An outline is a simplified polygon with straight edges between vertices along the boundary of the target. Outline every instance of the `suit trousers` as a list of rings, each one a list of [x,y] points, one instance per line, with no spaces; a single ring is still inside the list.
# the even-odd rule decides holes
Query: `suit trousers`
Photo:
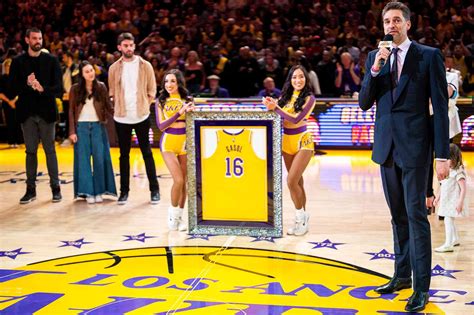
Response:
[[[413,275],[413,289],[417,291],[428,292],[431,278],[431,233],[425,205],[425,197],[427,181],[428,165],[420,167],[405,167],[394,146],[392,145],[391,153],[385,163],[381,165],[381,175],[385,197],[391,213],[395,258],[395,268],[394,277],[409,278]]]

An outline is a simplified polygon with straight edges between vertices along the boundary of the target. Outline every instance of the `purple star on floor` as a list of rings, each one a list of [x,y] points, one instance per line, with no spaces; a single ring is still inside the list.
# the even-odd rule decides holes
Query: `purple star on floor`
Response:
[[[156,236],[146,236],[145,233],[140,233],[142,234],[134,235],[122,235],[128,239],[122,240],[125,241],[133,241],[131,240],[139,241],[143,243],[144,243],[146,239],[151,238],[156,238]]]
[[[21,252],[22,248],[19,248],[11,251],[0,251],[0,257],[7,257],[14,260],[19,255],[28,254],[32,252]]]
[[[334,243],[332,242],[328,239],[324,240],[326,241],[320,242],[308,242],[311,244],[316,245],[311,249],[324,248],[329,248],[337,250],[339,249],[335,246],[341,245],[346,243]]]
[[[215,236],[215,235],[199,234],[195,234],[193,235],[189,235],[191,236],[186,239],[187,240],[196,239],[200,239],[204,240],[209,241],[209,237]]]
[[[365,252],[365,254],[372,255],[374,256],[369,260],[385,259],[394,260],[395,260],[395,255],[391,253],[384,249],[381,250],[381,251],[377,253]]]
[[[275,238],[277,237],[265,236],[258,236],[256,237],[252,237],[255,239],[250,242],[257,242],[264,241],[268,242],[275,243]]]
[[[88,242],[84,241],[84,238],[73,241],[60,241],[65,244],[58,247],[63,247],[72,246],[80,249],[82,245],[94,243],[92,242]]]
[[[432,269],[431,274],[432,277],[437,276],[443,276],[451,278],[456,279],[452,274],[452,273],[464,271],[462,270],[447,270],[440,266],[441,265],[437,265]]]

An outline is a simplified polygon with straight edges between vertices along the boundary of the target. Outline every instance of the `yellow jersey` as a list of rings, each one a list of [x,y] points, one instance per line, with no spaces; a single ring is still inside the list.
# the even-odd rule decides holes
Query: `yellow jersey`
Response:
[[[292,115],[297,114],[295,111],[294,104],[299,96],[300,95],[300,91],[294,91],[290,100],[282,109],[285,112]],[[310,110],[306,115],[304,119],[307,120],[311,114],[312,112],[312,110]],[[313,106],[314,108],[314,103]]]
[[[179,94],[171,94],[166,100],[162,110],[164,117],[165,120],[168,119],[176,114],[183,106],[184,102]],[[185,113],[178,118],[178,120],[185,120]]]
[[[257,156],[252,146],[252,130],[244,129],[237,133],[231,133],[219,128],[216,132],[217,140],[216,148],[211,156],[207,157],[203,154],[206,147],[206,138],[202,137],[203,141],[201,150],[202,162],[202,214],[204,220],[218,220],[268,222],[267,169],[266,160]]]

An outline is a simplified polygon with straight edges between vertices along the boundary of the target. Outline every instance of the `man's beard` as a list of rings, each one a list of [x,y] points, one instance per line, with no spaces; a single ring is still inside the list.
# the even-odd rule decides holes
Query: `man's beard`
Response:
[[[124,52],[123,55],[127,58],[129,59],[133,57],[134,56],[134,52]]]
[[[37,45],[30,46],[31,50],[35,52],[37,52],[41,50],[42,49],[42,45],[40,44],[35,44]]]

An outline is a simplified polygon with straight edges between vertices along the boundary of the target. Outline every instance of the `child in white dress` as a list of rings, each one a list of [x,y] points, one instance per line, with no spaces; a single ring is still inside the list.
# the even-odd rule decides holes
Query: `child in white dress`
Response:
[[[449,177],[441,181],[440,191],[434,202],[436,208],[439,216],[445,216],[444,220],[446,237],[444,244],[434,249],[437,252],[452,252],[454,246],[460,245],[459,238],[454,221],[456,217],[463,217],[468,215],[468,203],[466,197],[466,173],[464,169],[461,152],[458,146],[454,144],[450,144],[450,157],[448,161],[450,168]]]

